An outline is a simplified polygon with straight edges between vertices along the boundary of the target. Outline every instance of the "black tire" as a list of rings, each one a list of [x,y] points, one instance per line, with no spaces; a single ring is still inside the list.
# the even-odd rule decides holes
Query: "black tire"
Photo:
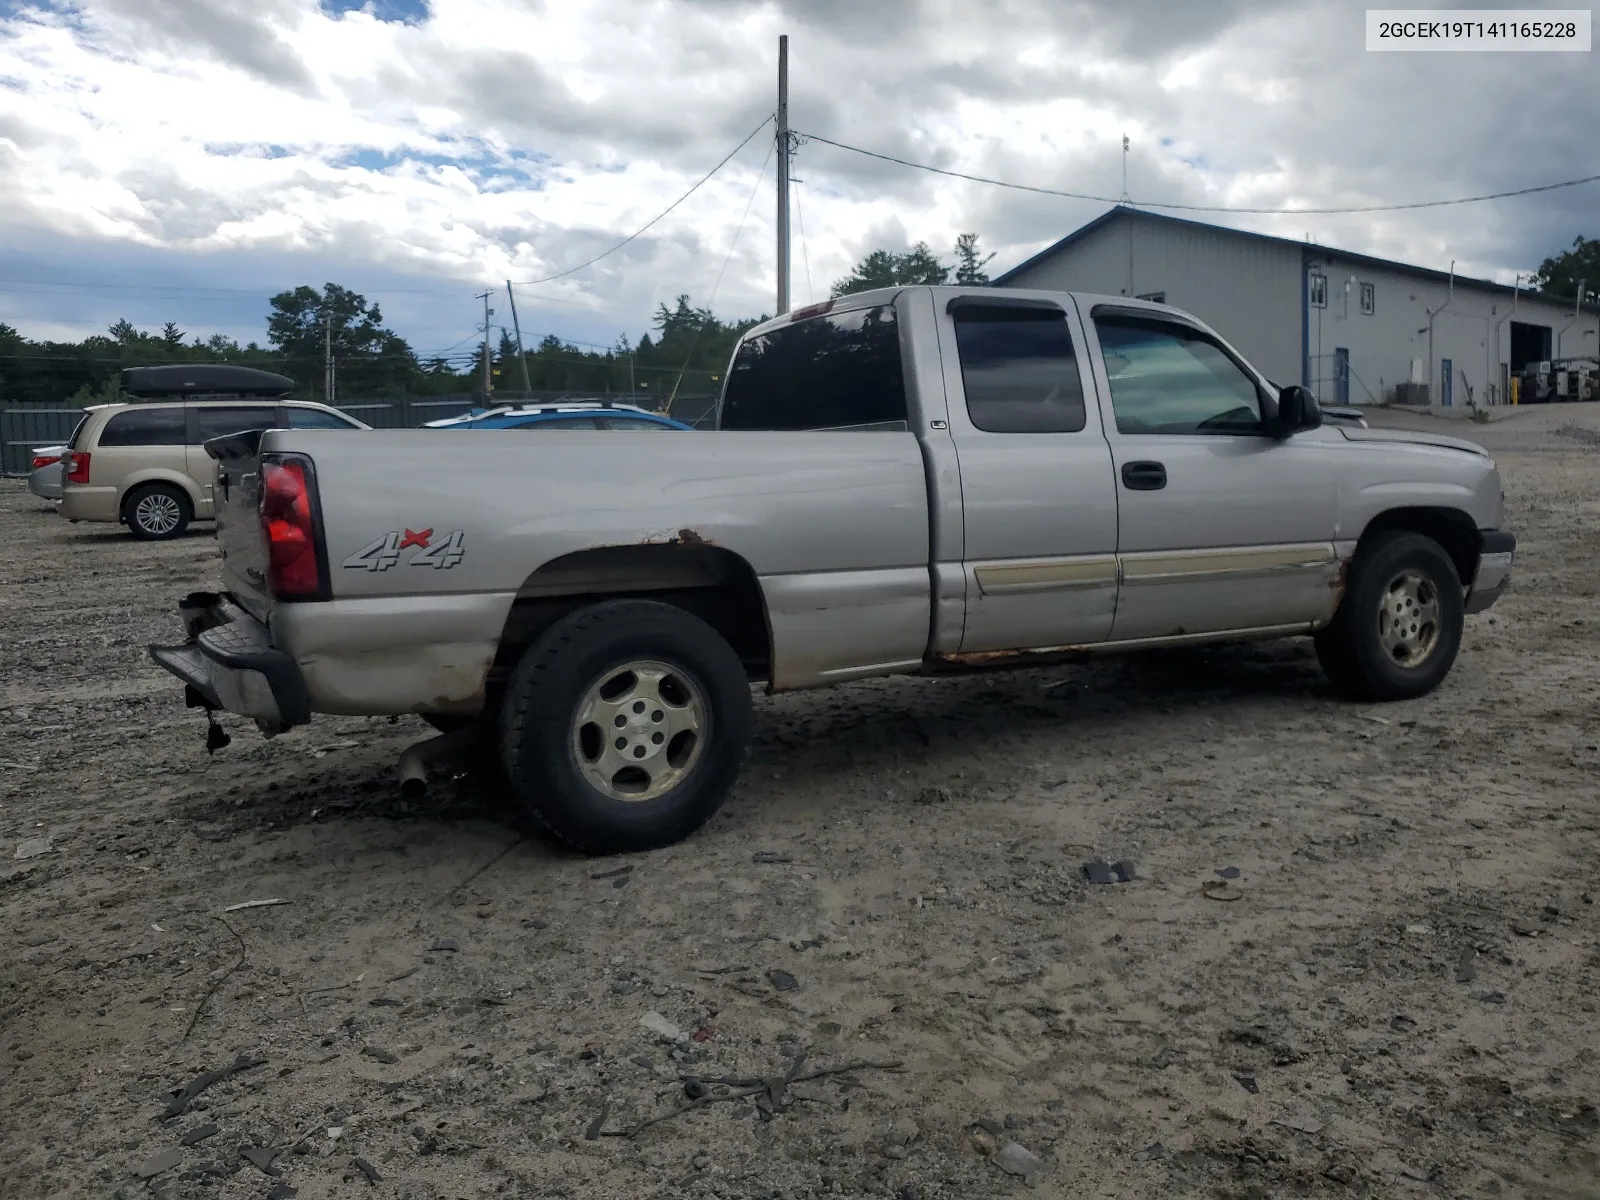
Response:
[[[738,773],[753,730],[753,708],[748,680],[740,659],[718,632],[694,615],[665,603],[631,600],[602,602],[576,611],[557,621],[526,651],[511,675],[500,711],[500,749],[511,787],[535,820],[558,839],[589,855],[657,849],[685,839],[703,826],[720,807]],[[680,733],[649,754],[645,766],[674,782],[662,793],[635,800],[620,797],[617,783],[632,769],[631,762],[605,791],[591,780],[579,759],[584,755],[600,773],[612,730],[595,742],[596,722],[579,727],[580,707],[599,694],[605,677],[640,679],[624,668],[634,664],[662,664],[671,672],[659,687],[688,698],[679,712],[694,712],[705,726],[685,744]],[[635,753],[660,736],[641,726],[658,712],[642,712]],[[676,746],[682,765],[671,765]]]
[[[484,717],[421,713],[418,716],[428,725],[441,734],[453,733],[485,720]]]
[[[1463,592],[1456,566],[1444,548],[1426,536],[1402,530],[1381,531],[1359,547],[1352,563],[1346,593],[1332,623],[1313,637],[1318,659],[1336,690],[1348,698],[1366,701],[1390,701],[1416,698],[1434,690],[1448,674],[1459,651],[1464,622]],[[1421,610],[1413,602],[1412,615],[1432,609],[1435,619],[1413,619],[1409,628],[1418,631],[1408,652],[1420,656],[1407,663],[1402,656],[1407,647],[1390,650],[1384,631],[1393,620],[1390,604],[1406,605],[1406,595],[1390,590],[1409,575],[1423,597]],[[1431,645],[1425,646],[1430,625],[1433,631]],[[1395,624],[1404,632],[1404,620]]]
[[[133,536],[140,540],[168,540],[181,536],[185,532],[193,518],[192,505],[186,493],[180,488],[170,484],[156,483],[141,486],[130,492],[124,500],[123,518]]]

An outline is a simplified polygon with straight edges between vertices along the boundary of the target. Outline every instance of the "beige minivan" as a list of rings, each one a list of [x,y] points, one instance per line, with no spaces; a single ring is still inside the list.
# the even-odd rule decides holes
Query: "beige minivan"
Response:
[[[135,538],[158,541],[180,536],[193,520],[213,519],[217,464],[204,450],[206,440],[247,430],[267,428],[368,429],[364,424],[320,403],[275,398],[201,398],[184,396],[89,407],[73,434],[63,462],[61,514],[70,520],[126,524]]]

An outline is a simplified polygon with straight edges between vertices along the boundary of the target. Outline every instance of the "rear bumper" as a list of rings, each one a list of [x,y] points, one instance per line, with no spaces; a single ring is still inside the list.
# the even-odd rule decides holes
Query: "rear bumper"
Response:
[[[309,694],[297,663],[290,655],[274,646],[269,628],[226,598],[213,593],[193,593],[178,604],[190,639],[182,644],[148,647],[152,658],[185,684],[186,701],[190,706],[224,710],[252,718],[266,726],[285,727],[309,723],[311,712]]]
[[[1492,606],[1509,586],[1517,541],[1511,532],[1490,530],[1482,533],[1478,567],[1465,601],[1465,611],[1469,614],[1481,612]]]
[[[30,492],[41,499],[59,501],[62,496],[62,473],[58,464],[32,470],[29,476],[28,487]]]
[[[75,484],[63,486],[61,498],[61,514],[71,521],[120,522],[121,515],[118,509],[117,488]]]

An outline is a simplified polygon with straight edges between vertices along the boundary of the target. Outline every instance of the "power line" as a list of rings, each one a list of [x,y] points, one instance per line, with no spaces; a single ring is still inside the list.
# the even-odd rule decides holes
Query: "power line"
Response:
[[[708,317],[697,324],[676,383],[666,403],[666,409],[669,413],[683,375],[689,369],[689,365],[707,320],[716,319],[711,315],[715,299],[750,213],[775,148],[775,144],[770,145],[751,191],[746,207],[733,237],[721,268],[715,281],[705,308]]]
[[[807,283],[808,303],[814,302],[814,292],[809,264],[809,255],[800,200],[800,190],[798,186],[801,181],[791,177],[792,193],[794,197],[796,215],[802,242],[802,251]]]
[[[570,345],[605,351],[614,351],[616,348],[615,344],[609,344],[593,343],[564,337],[549,331],[542,335],[531,329],[528,333],[529,340],[536,337],[542,339],[554,336],[564,345]],[[528,353],[535,353],[531,349]]]
[[[435,358],[443,357],[464,344],[468,341],[476,339],[478,335],[476,330],[464,338],[436,353],[427,354],[426,357]],[[422,355],[422,351],[416,351],[417,355]]]
[[[147,358],[115,357],[100,355],[37,355],[0,353],[0,361],[19,361],[62,362],[90,364],[118,364],[128,367],[165,364],[190,365],[198,360],[176,359],[171,355],[154,355]],[[239,362],[245,364],[281,364],[311,360],[311,355],[296,356],[280,354],[260,356],[244,352],[242,348],[239,359],[225,359],[226,362]],[[341,362],[373,362],[397,360],[415,360],[420,356],[394,353],[348,354],[339,356]],[[183,350],[192,351],[196,347],[184,345]],[[438,356],[427,356],[430,361]]]
[[[293,291],[298,285],[283,287],[268,284],[258,288],[216,287],[189,285],[133,284],[107,281],[26,279],[0,278],[5,291],[26,294],[22,288],[41,288],[50,290],[30,294],[52,294],[62,289],[87,289],[93,291],[111,291],[169,293],[189,295],[212,294],[236,294],[244,296],[269,296]],[[464,283],[459,285],[422,288],[363,288],[358,291],[363,296],[405,295],[436,295],[456,292],[475,285]]]
[[[1440,207],[1522,196],[1567,188],[1600,181],[1598,174],[1564,181],[1468,197],[1394,204],[1335,207],[1301,208],[1230,206],[1138,201],[1135,206],[1144,208],[1249,214],[1305,215],[1326,215],[1397,211]],[[1113,197],[1021,184],[936,167],[903,159],[835,141],[815,134],[800,134],[805,141],[816,141],[847,151],[914,169],[964,180],[1033,193],[1116,205],[1123,202]]]
[[[519,286],[531,286],[563,278],[575,273],[616,252],[637,238],[670,213],[711,178],[749,143],[774,118],[769,114],[763,121],[714,167],[685,192],[643,226],[608,249],[581,264],[552,275],[529,281],[514,281]]]

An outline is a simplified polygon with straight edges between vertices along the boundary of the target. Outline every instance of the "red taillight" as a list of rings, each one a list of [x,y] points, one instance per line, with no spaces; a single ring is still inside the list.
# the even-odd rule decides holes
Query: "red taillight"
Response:
[[[259,516],[269,555],[268,582],[274,594],[281,597],[319,595],[323,589],[317,549],[316,534],[305,464],[294,460],[282,463],[262,463],[260,469],[260,497]]]
[[[60,461],[60,456],[52,455],[40,455],[32,457],[30,469],[34,470],[54,464]]]
[[[88,484],[90,479],[90,454],[86,452],[72,452],[67,461],[67,467],[66,482],[76,484]]]

